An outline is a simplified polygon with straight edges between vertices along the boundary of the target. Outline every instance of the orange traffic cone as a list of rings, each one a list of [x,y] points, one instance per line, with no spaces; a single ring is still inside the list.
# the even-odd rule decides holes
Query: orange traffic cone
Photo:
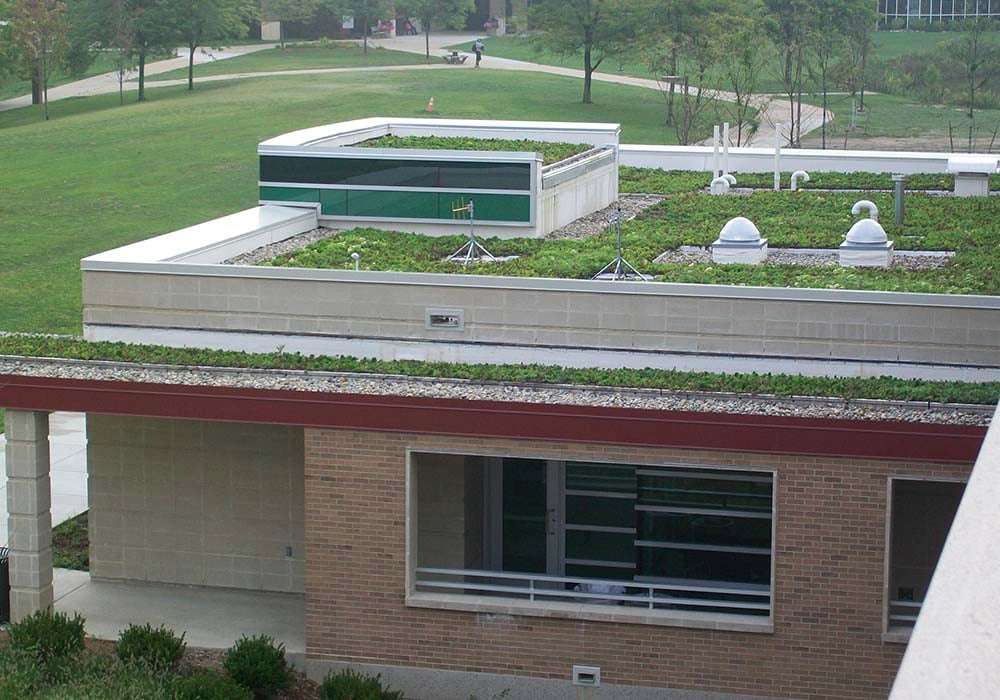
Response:
[[[430,113],[434,111],[434,99],[435,98],[431,97],[426,107],[426,111]]]

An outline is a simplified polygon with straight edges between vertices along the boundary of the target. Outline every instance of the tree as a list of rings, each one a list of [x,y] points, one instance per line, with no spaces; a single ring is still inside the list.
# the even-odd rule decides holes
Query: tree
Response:
[[[991,43],[989,33],[992,27],[992,21],[985,17],[967,20],[962,24],[964,35],[948,43],[945,50],[960,68],[963,79],[968,120],[968,151],[972,152],[974,145],[974,124],[976,100],[979,92],[997,73],[1000,60],[1000,49]]]
[[[796,146],[800,141],[801,133],[801,101],[803,82],[804,53],[808,35],[808,19],[811,9],[809,0],[765,0],[766,19],[765,28],[767,33],[780,52],[780,62],[779,77],[789,102],[789,143]]]
[[[621,52],[635,35],[639,13],[631,11],[634,5],[626,0],[540,0],[530,9],[532,26],[538,31],[537,42],[555,52],[567,55],[577,55],[582,51],[584,80],[582,103],[591,104],[591,95],[592,74],[608,56]]]
[[[848,10],[846,26],[848,47],[847,59],[843,67],[845,84],[852,100],[851,130],[856,129],[856,114],[864,109],[864,96],[867,62],[872,45],[871,33],[878,15],[873,6],[863,0],[854,0]],[[860,106],[857,102],[860,93]]]
[[[831,72],[841,56],[842,48],[847,44],[846,37],[847,27],[846,2],[842,0],[812,0],[813,12],[810,16],[812,21],[808,29],[807,39],[810,77],[819,84],[822,95],[822,148],[826,149],[826,117],[828,106],[829,83]]]
[[[137,101],[145,101],[145,65],[148,56],[156,51],[174,48],[178,36],[176,7],[172,0],[127,0],[126,7],[130,14],[133,31],[132,41],[138,67],[138,88]]]
[[[353,15],[356,28],[360,22],[363,38],[363,52],[367,55],[368,45],[367,41],[372,23],[393,14],[393,0],[343,0],[346,14]]]
[[[708,0],[664,0],[640,5],[641,18],[638,24],[652,29],[640,32],[638,44],[643,61],[657,79],[665,75],[676,77],[663,83],[666,87],[666,125],[676,127],[677,123],[674,109],[676,86],[686,82],[681,79],[681,54],[684,49],[691,46],[690,36],[700,31],[700,19],[706,16],[709,11]]]
[[[37,85],[40,89],[45,121],[49,119],[47,93],[48,83],[53,71],[59,64],[62,54],[66,51],[69,28],[66,16],[66,5],[60,0],[16,0],[13,10],[13,27],[14,37],[27,72],[32,80],[34,97]]]
[[[135,66],[134,42],[135,32],[132,19],[127,7],[127,0],[112,0],[111,6],[112,14],[107,18],[110,22],[109,46],[107,50],[110,56],[119,87],[119,99],[120,105],[124,105],[124,84]]]
[[[13,14],[12,3],[7,0],[0,0],[0,22],[4,22],[0,26],[0,85],[8,78],[15,73],[17,62],[16,45],[13,35],[13,28],[9,21]]]
[[[279,38],[281,48],[285,48],[285,22],[307,21],[312,18],[319,6],[319,0],[260,0],[259,4],[260,18],[263,20],[279,22],[280,33]]]
[[[754,104],[760,101],[756,91],[761,72],[772,56],[773,48],[769,42],[761,40],[760,14],[751,13],[741,18],[732,17],[730,31],[723,33],[721,39],[722,47],[720,63],[720,73],[725,86],[733,95],[733,102],[726,102],[726,109],[735,125],[736,145],[743,146],[759,128],[759,120],[754,115]]]
[[[425,37],[425,50],[427,58],[430,58],[429,45],[429,38],[432,27],[454,29],[461,28],[464,24],[468,13],[475,8],[475,0],[408,0],[406,7],[411,16],[416,18],[420,21]]]
[[[188,89],[193,91],[194,57],[197,48],[204,45],[205,40],[245,36],[247,29],[247,21],[254,16],[255,8],[254,0],[175,0],[177,15],[177,30],[180,37],[185,43],[189,51],[188,72]]]

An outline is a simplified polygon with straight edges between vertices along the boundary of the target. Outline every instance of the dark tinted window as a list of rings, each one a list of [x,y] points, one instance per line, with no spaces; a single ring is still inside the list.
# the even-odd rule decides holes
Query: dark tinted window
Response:
[[[469,163],[455,162],[289,156],[260,156],[260,181],[275,182],[371,186],[495,189],[506,190],[529,190],[531,185],[530,164]]]

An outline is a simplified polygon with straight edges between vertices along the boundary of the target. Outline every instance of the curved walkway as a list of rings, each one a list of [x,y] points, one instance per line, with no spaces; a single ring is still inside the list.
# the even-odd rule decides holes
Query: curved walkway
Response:
[[[284,75],[311,75],[350,72],[367,72],[440,69],[475,69],[474,63],[454,65],[445,64],[327,68],[254,72],[195,77],[198,83]],[[788,107],[786,102],[764,97],[757,107],[760,118],[760,128],[746,145],[772,148],[774,144],[774,128],[776,124],[787,124]],[[49,89],[49,100],[116,92],[119,87],[116,73],[107,73]],[[545,73],[583,80],[585,73],[581,70],[490,56],[486,54],[483,60],[483,68]],[[154,75],[187,66],[188,54],[186,48],[181,48],[176,58],[151,63],[146,66],[147,88],[186,84],[186,79],[156,81],[147,79]],[[427,38],[421,34],[368,41],[373,46],[425,55]],[[230,58],[274,47],[276,44],[253,44],[222,49],[215,52],[200,48],[195,55],[195,63],[203,63]],[[471,44],[480,34],[447,32],[430,35],[430,56],[439,56],[451,45]],[[657,90],[662,87],[656,80],[616,74],[594,73],[592,80]],[[823,122],[823,110],[819,107],[802,104],[801,134],[821,128]],[[0,102],[1,111],[30,105],[30,95]],[[735,94],[724,91],[713,91],[713,96],[724,101],[735,102]],[[136,86],[133,79],[125,84],[130,90]],[[832,119],[833,114],[827,110],[827,120]]]

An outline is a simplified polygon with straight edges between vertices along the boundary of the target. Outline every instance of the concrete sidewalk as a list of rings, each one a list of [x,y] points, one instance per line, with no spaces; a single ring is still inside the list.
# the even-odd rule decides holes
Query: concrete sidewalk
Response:
[[[72,97],[81,97],[119,91],[118,74],[110,72],[49,88],[48,93],[49,102]],[[223,48],[217,50],[201,46],[195,53],[195,64],[208,63],[244,55],[274,47],[277,44],[252,44]],[[186,46],[177,49],[175,57],[147,64],[144,69],[147,79],[151,76],[181,68],[187,68],[189,52]],[[31,94],[0,101],[0,111],[31,106]],[[135,76],[132,75],[126,83],[126,90],[135,89]]]
[[[54,526],[88,510],[85,414],[58,412],[50,415],[50,465],[52,526]],[[0,546],[8,546],[8,522],[6,476],[6,437],[0,434]]]
[[[184,633],[187,646],[216,649],[227,649],[242,636],[267,635],[284,644],[288,660],[302,667],[305,654],[305,601],[302,595],[135,582],[92,581],[88,572],[54,569],[55,610],[68,613],[79,613],[84,617],[87,634],[98,639],[116,640],[122,630],[133,624],[164,625],[179,634]]]

